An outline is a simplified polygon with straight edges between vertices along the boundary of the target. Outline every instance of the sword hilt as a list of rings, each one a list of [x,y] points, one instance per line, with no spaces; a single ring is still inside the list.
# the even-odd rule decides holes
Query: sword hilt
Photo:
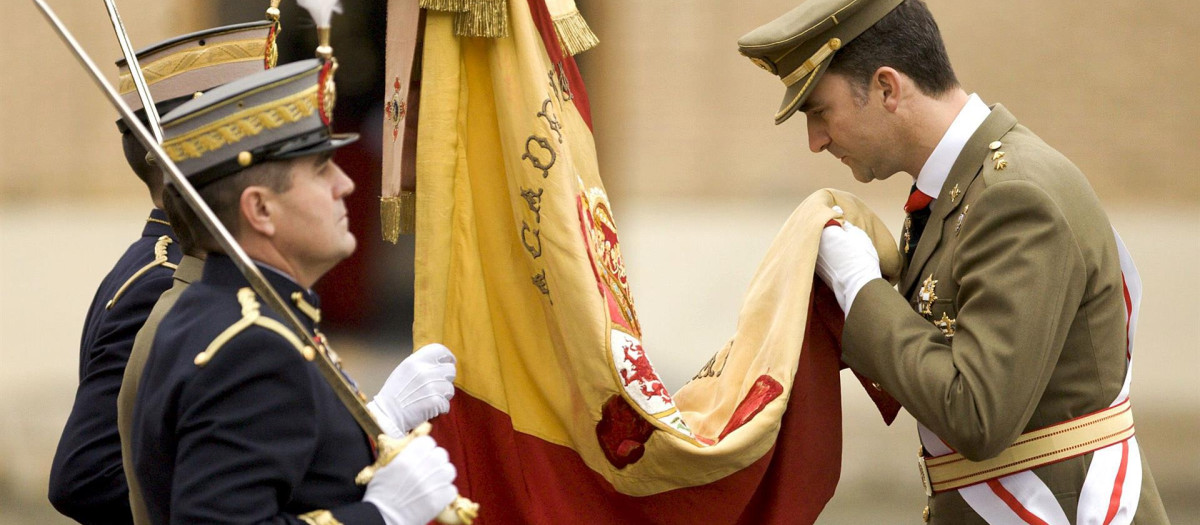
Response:
[[[402,438],[394,438],[385,434],[377,435],[377,459],[373,464],[363,468],[354,479],[358,485],[366,485],[373,479],[376,472],[389,464],[416,438],[429,435],[432,428],[429,422],[423,422]],[[456,496],[455,500],[439,513],[435,519],[439,523],[446,525],[471,525],[478,514],[480,506],[476,503],[461,496]]]

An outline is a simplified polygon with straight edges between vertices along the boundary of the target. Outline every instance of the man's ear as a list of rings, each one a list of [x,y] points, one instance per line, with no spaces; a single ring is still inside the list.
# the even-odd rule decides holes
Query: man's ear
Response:
[[[265,236],[272,236],[275,231],[275,225],[273,221],[271,204],[274,194],[270,189],[262,186],[249,186],[243,190],[239,200],[239,209],[242,221],[249,231],[257,232]]]
[[[902,81],[902,75],[892,67],[884,66],[876,70],[871,80],[871,88],[879,93],[884,108],[888,111],[894,113],[897,109],[903,96],[907,94],[905,85]]]

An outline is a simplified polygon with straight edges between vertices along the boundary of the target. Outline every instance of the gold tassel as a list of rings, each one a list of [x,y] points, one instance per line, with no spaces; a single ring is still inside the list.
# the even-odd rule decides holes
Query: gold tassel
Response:
[[[386,197],[381,197],[381,210],[382,232],[384,240],[393,244],[397,243],[401,234],[415,234],[416,193],[414,191],[402,190],[400,196]]]
[[[455,31],[456,35],[470,37],[504,38],[508,36],[507,0],[468,0],[469,8],[464,12],[457,15]]]
[[[420,0],[419,4],[420,8],[437,11],[454,12],[462,12],[467,11],[471,0]]]
[[[553,20],[555,29],[564,51],[569,55],[573,56],[595,47],[599,42],[598,38],[590,28],[581,14],[576,10],[566,15]]]

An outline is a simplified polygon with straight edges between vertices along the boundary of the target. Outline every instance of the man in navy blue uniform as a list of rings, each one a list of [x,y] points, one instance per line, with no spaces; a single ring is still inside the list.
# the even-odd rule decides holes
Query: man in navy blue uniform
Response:
[[[187,207],[178,205],[179,193],[172,187],[165,194],[175,222],[186,224],[208,256],[201,279],[189,286],[159,324],[137,394],[132,424],[132,460],[149,516],[154,523],[384,523],[396,525],[425,524],[456,498],[455,470],[446,453],[428,436],[416,438],[363,487],[355,484],[355,475],[374,460],[373,445],[312,361],[332,352],[318,329],[320,301],[310,286],[354,250],[357,242],[348,229],[344,199],[355,185],[331,159],[332,150],[358,138],[329,133],[334,96],[332,60],[306,60],[259,73],[213,90],[164,116],[164,149],[296,315],[316,337],[307,341],[286,328],[279,313],[270,309]],[[424,404],[428,396],[440,406],[422,418],[444,411],[445,395],[408,397],[405,393],[430,381],[396,370],[370,408],[390,432],[412,426],[395,408]]]
[[[73,408],[64,429],[51,468],[49,499],[58,511],[82,523],[132,523],[117,427],[117,397],[134,339],[160,295],[172,285],[172,275],[182,255],[163,209],[163,179],[160,170],[146,159],[146,151],[122,122],[118,122],[126,157],[132,169],[146,185],[154,205],[141,236],[127,250],[100,284],[89,308],[80,345],[79,384]],[[216,28],[160,42],[137,53],[157,109],[162,113],[192,98],[194,94],[262,69],[274,54],[273,23],[265,21]],[[120,92],[145,123],[144,110],[130,78],[127,65],[121,60]],[[240,60],[208,61],[205,57],[226,56],[236,48]]]

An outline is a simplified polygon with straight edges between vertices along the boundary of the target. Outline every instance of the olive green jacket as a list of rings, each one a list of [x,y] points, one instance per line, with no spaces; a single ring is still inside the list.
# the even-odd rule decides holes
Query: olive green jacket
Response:
[[[925,426],[970,460],[996,456],[1021,434],[1108,407],[1119,395],[1126,373],[1126,313],[1121,271],[1113,230],[1090,184],[1072,163],[1023,126],[998,104],[962,150],[931,209],[930,219],[896,291],[883,280],[870,281],[855,298],[843,332],[843,360],[858,372],[875,380]],[[1091,453],[1034,470],[1059,500],[1067,516],[1073,521]],[[934,495],[929,502],[933,523],[982,523],[955,490]],[[1167,519],[1143,453],[1143,486],[1135,523],[1164,523]]]
[[[150,522],[137,480],[133,470],[131,437],[134,406],[141,377],[158,325],[185,289],[192,283],[201,278],[204,260],[184,254],[174,273],[173,286],[159,297],[145,323],[136,336],[126,368],[118,398],[118,428],[121,440],[123,466],[129,486],[130,501],[135,525],[148,525]]]

